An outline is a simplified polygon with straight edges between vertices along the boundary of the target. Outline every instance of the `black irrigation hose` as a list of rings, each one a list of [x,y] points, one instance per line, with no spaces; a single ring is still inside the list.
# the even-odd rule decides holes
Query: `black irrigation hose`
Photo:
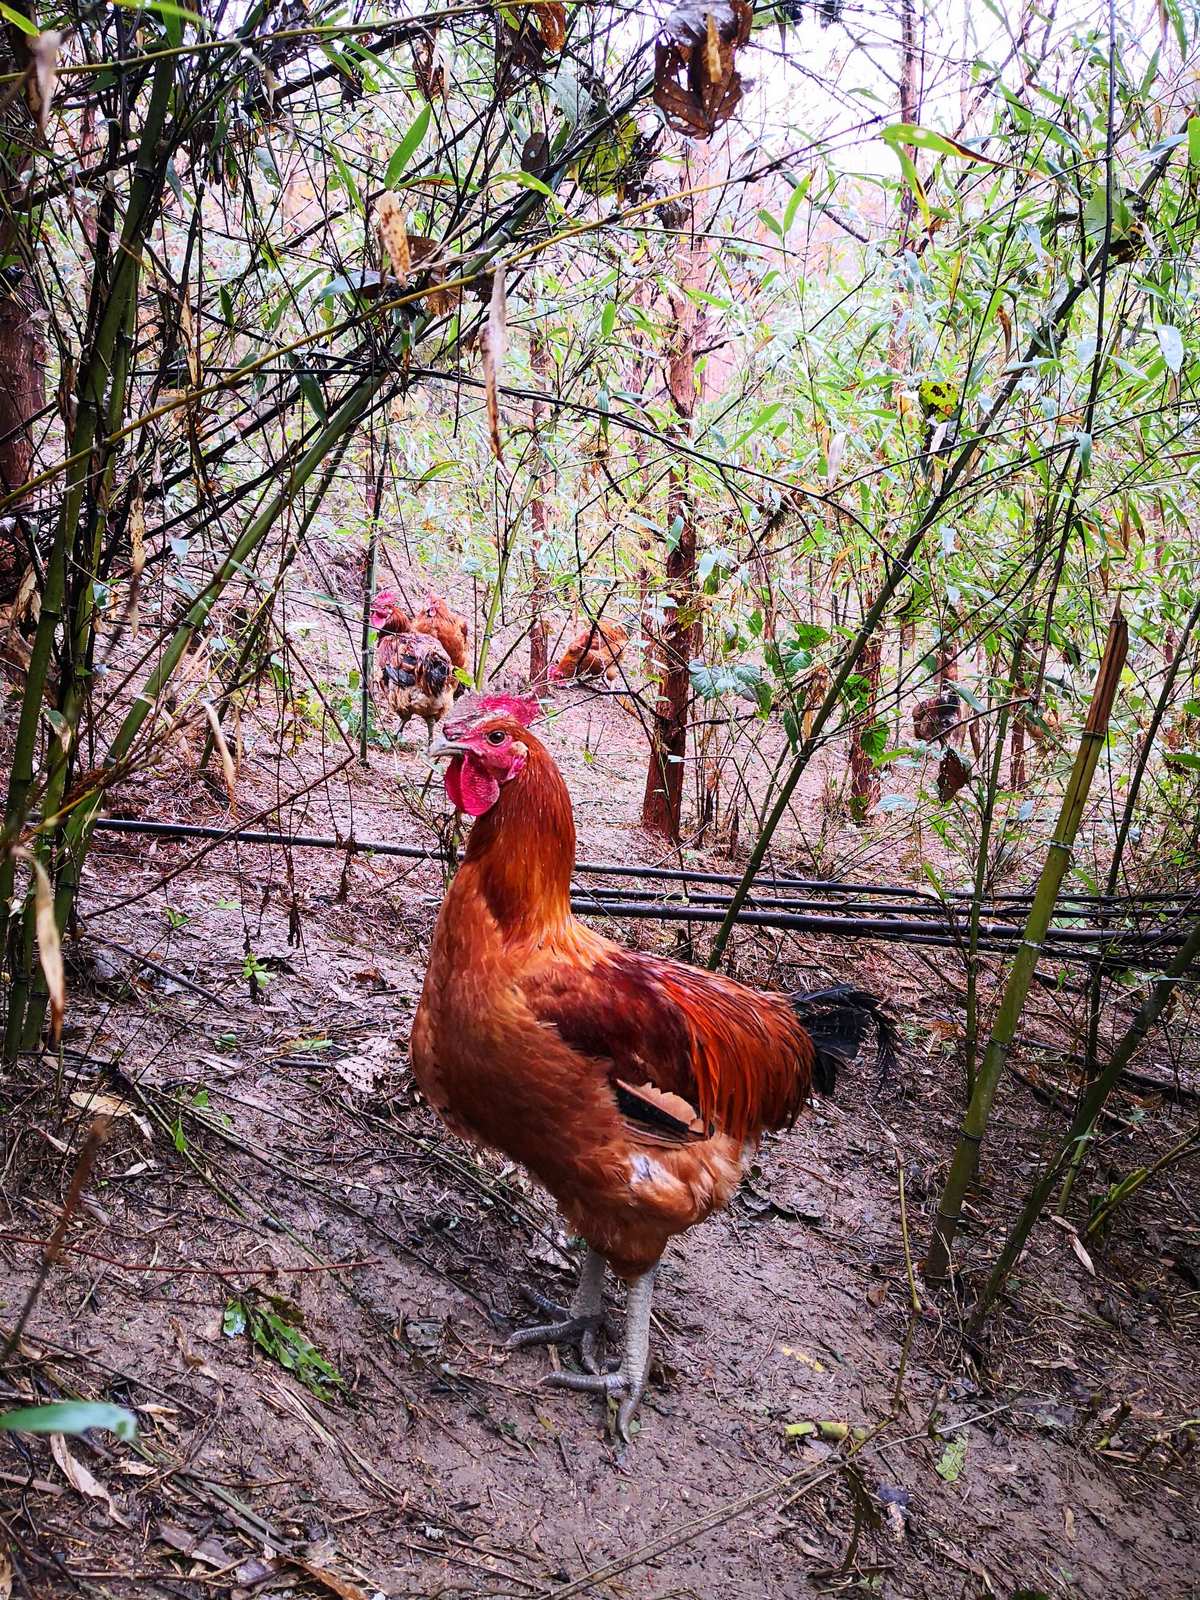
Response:
[[[945,920],[946,906],[939,900],[906,887],[847,884],[828,880],[765,879],[766,887],[797,886],[852,898],[840,900],[804,900],[758,895],[737,917],[742,925],[961,949],[964,936]],[[441,853],[410,845],[193,824],[109,818],[96,823],[97,828],[119,833],[363,852],[420,861],[445,861]],[[623,919],[720,923],[726,915],[730,898],[711,889],[665,899],[646,889],[577,888],[571,899],[575,912]],[[1171,929],[1113,931],[1111,924],[1105,929],[1051,927],[1044,947],[1055,959],[1119,967],[1137,963],[1137,956],[1176,949],[1182,936]],[[590,874],[730,885],[737,880],[717,874],[612,864],[578,863],[577,871]],[[980,952],[998,954],[1010,952],[1020,943],[1021,927],[987,920],[980,925]],[[1198,896],[1179,893],[1113,898],[1131,919],[1146,914],[1140,906],[1166,907],[1194,903]],[[989,917],[1016,916],[1029,896],[1011,894],[994,896],[985,903]],[[1060,907],[1060,916],[1079,920],[1104,897],[1077,895],[1075,906]],[[868,898],[881,894],[911,897],[901,905]],[[965,911],[969,895],[957,890],[953,898]]]
[[[804,914],[749,909],[739,912],[738,922],[746,925],[873,938],[936,943],[951,946],[963,945],[964,938],[924,923],[897,919]],[[1065,959],[1092,960],[1122,951],[1173,948],[1183,942],[1184,934],[1163,929],[1115,935],[1096,930],[1050,929],[1042,947]],[[686,906],[664,903],[624,902],[583,895],[571,897],[575,911],[627,919],[721,922],[728,905]],[[991,923],[981,925],[980,935],[993,948],[1010,949],[1020,944],[1023,929]]]
[[[383,841],[301,834],[140,819],[106,818],[96,821],[96,830],[172,838],[201,838],[221,841],[359,852],[428,862],[445,861],[444,852]],[[891,895],[917,901],[936,910],[942,910],[942,900],[927,891],[904,885],[873,884],[761,874],[755,882],[764,889],[782,888],[854,895]],[[737,876],[698,870],[577,861],[576,872],[589,875],[640,878],[653,881],[710,884],[734,887],[742,880]],[[1086,905],[1194,905],[1197,892],[1182,891],[1113,897],[1065,891],[1058,900]],[[989,903],[1027,905],[1032,897],[1030,893],[1012,892],[993,895]],[[970,890],[949,890],[944,898],[969,903],[972,897]]]

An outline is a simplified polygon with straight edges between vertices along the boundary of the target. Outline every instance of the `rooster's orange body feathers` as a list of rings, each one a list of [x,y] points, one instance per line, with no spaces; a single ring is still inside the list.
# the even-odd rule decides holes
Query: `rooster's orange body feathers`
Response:
[[[429,1099],[454,1129],[523,1163],[554,1196],[569,1223],[624,1276],[634,1278],[656,1263],[668,1239],[726,1203],[740,1179],[744,1157],[764,1131],[791,1123],[810,1091],[814,1045],[785,997],[756,992],[721,977],[623,948],[575,920],[568,901],[576,840],[568,794],[553,761],[538,740],[515,722],[510,731],[524,749],[517,780],[501,783],[499,799],[474,824],[466,856],[441,909],[412,1040],[413,1071]]]

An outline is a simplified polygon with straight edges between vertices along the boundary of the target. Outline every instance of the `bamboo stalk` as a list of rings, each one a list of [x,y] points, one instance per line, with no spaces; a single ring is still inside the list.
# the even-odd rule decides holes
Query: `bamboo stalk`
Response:
[[[5,834],[10,836],[22,826],[34,787],[34,764],[45,685],[56,634],[68,602],[68,578],[74,564],[85,569],[72,639],[72,661],[77,672],[81,661],[80,643],[90,638],[92,604],[91,582],[99,555],[102,472],[93,497],[88,556],[71,556],[89,534],[80,528],[84,497],[93,479],[92,451],[101,433],[101,417],[112,418],[105,399],[123,398],[129,360],[121,357],[120,342],[135,303],[142,244],[154,213],[156,164],[175,70],[172,60],[158,63],[112,276],[77,385],[77,408],[68,453],[73,460],[46,569],[39,616],[17,728],[5,815]],[[4,1060],[12,1060],[26,1033],[26,1009],[32,976],[32,910],[27,902],[21,925],[9,943],[8,959],[11,982],[4,1045]],[[68,741],[83,701],[76,682],[67,683],[64,705],[65,735],[51,755],[49,779],[57,779],[59,793],[70,758]],[[0,902],[11,903],[14,885],[12,857],[0,864]]]
[[[1121,821],[1117,833],[1105,889],[1107,896],[1112,896],[1120,879],[1126,845],[1145,773],[1182,664],[1185,658],[1192,630],[1200,619],[1200,598],[1198,598],[1187,618],[1175,653],[1164,679],[1132,776]],[[1103,992],[1103,966],[1098,962],[1091,977],[1087,1002],[1087,1028],[1084,1049],[1084,1073],[1091,1077],[1097,1058],[1101,1007]],[[1065,1208],[1072,1188],[1081,1168],[1087,1142],[1082,1140],[1076,1148],[1064,1180],[1058,1203],[1060,1212]]]
[[[1166,970],[1157,981],[1112,1054],[1103,1072],[1095,1079],[1085,1095],[1076,1116],[1056,1154],[1030,1192],[1018,1218],[1011,1229],[984,1288],[975,1315],[976,1322],[981,1320],[999,1295],[1051,1193],[1058,1176],[1072,1156],[1078,1142],[1088,1140],[1096,1120],[1114,1086],[1189,970],[1200,960],[1200,924],[1199,920]]]
[[[992,1105],[1045,942],[1058,893],[1068,868],[1090,787],[1107,735],[1108,723],[1128,648],[1128,627],[1119,609],[1113,617],[1081,740],[1017,955],[1014,960],[962,1128],[936,1217],[926,1274],[933,1281],[944,1277],[949,1270],[964,1197],[975,1175]]]
[[[996,799],[999,789],[1005,744],[1018,664],[1023,649],[1029,621],[1027,612],[1018,629],[1009,681],[994,733],[995,745],[981,817],[981,827],[974,882],[974,896],[971,904],[966,969],[964,1064],[966,1095],[969,1103],[975,1089],[979,1031],[978,985],[981,906],[987,872]]]
[[[1108,1195],[1090,1219],[1085,1230],[1086,1235],[1098,1234],[1107,1226],[1114,1212],[1159,1173],[1181,1162],[1200,1147],[1200,1126],[1191,1129],[1149,1166],[1136,1169],[1110,1188]]]

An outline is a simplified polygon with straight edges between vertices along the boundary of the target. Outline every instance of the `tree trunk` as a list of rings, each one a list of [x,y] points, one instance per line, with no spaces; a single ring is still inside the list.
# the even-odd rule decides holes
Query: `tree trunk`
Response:
[[[45,348],[38,316],[36,293],[20,261],[19,229],[36,226],[22,203],[23,173],[31,157],[33,124],[22,97],[18,96],[0,110],[5,126],[5,169],[0,178],[0,260],[10,264],[0,269],[0,422],[0,494],[8,494],[30,477],[34,450],[33,420],[45,403]],[[29,561],[27,541],[21,527],[21,507],[16,508],[16,516],[0,519],[0,603],[12,600]],[[0,69],[28,67],[27,38],[13,26],[0,29]],[[17,9],[27,14],[28,8],[18,4]]]
[[[549,667],[547,645],[549,626],[545,613],[548,598],[545,567],[544,543],[548,525],[548,511],[544,496],[548,486],[547,464],[540,440],[548,409],[542,401],[534,401],[531,413],[536,480],[531,506],[533,577],[530,597],[529,674],[530,688],[536,691],[546,686]],[[531,336],[530,347],[531,368],[542,388],[550,377],[549,353],[543,337],[535,331]]]
[[[859,671],[867,683],[865,701],[857,719],[851,743],[850,760],[850,809],[853,820],[860,823],[866,821],[879,798],[880,782],[873,758],[864,744],[864,734],[876,727],[883,647],[877,633],[867,643],[860,658]]]
[[[31,303],[33,297],[20,268],[11,268],[4,276],[19,279],[12,292],[0,296],[0,370],[5,376],[0,385],[0,492],[9,493],[30,478],[33,456],[33,420],[45,403],[45,349],[39,322]],[[17,522],[18,515],[0,522],[0,603],[12,600],[28,562],[27,547]],[[0,228],[0,255],[6,254],[6,241]]]
[[[696,585],[696,535],[685,460],[672,466],[669,480],[667,514],[670,543],[666,563],[667,590],[672,602],[661,635],[662,669],[659,695],[652,718],[650,751],[642,819],[645,829],[677,842],[680,835],[690,680],[689,665],[701,642]],[[708,254],[708,237],[696,231],[695,203],[693,198],[691,247],[683,252],[679,267],[680,291],[671,294],[675,333],[668,360],[668,386],[676,416],[675,437],[688,439],[696,401],[696,305],[687,291],[704,287]],[[705,174],[691,158],[684,161],[684,185],[702,184]]]

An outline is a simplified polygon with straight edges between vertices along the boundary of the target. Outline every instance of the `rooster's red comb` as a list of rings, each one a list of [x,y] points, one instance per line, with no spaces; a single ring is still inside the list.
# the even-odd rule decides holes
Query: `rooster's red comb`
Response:
[[[490,716],[507,716],[528,727],[543,714],[541,706],[536,696],[522,696],[502,693],[489,695],[470,695],[461,700],[447,720],[447,727],[464,728],[471,727]]]

